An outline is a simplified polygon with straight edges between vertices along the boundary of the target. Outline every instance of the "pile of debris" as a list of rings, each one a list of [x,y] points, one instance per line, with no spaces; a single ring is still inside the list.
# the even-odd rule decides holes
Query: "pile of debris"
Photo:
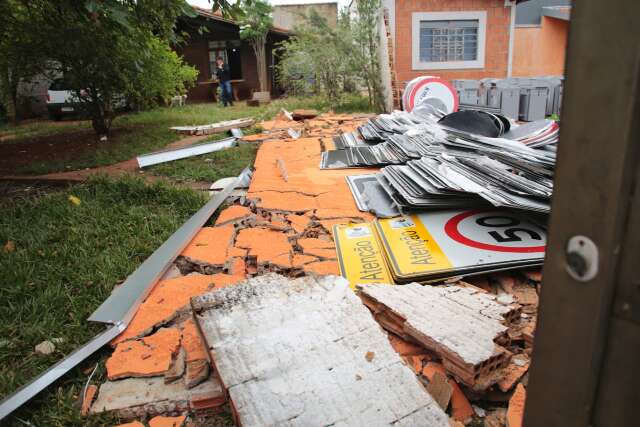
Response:
[[[328,424],[354,416],[353,408],[367,402],[359,418],[370,412],[387,421],[407,425],[449,425],[449,418],[460,424],[484,418],[488,425],[503,425],[509,411],[514,426],[521,417],[521,399],[531,350],[537,300],[536,284],[519,272],[513,277],[505,274],[442,286],[417,285],[389,286],[394,280],[380,251],[376,262],[368,244],[377,242],[374,234],[359,232],[353,242],[362,250],[368,267],[383,266],[386,273],[375,280],[360,280],[348,276],[351,287],[363,282],[356,291],[365,304],[360,304],[344,281],[331,276],[316,280],[311,277],[340,274],[344,267],[336,252],[336,243],[343,240],[331,232],[334,227],[374,231],[373,215],[358,209],[345,178],[355,170],[318,170],[316,163],[324,150],[332,148],[335,128],[351,133],[371,117],[331,116],[312,118],[301,125],[282,117],[263,125],[265,141],[258,152],[253,178],[246,195],[221,212],[213,226],[204,226],[175,262],[173,273],[155,286],[124,333],[114,341],[115,351],[107,363],[109,381],[102,385],[91,411],[114,411],[126,418],[147,418],[158,414],[214,413],[229,399],[236,420],[243,425],[275,424],[293,420],[301,424],[316,423]],[[303,136],[295,140],[282,131],[296,125]],[[376,399],[382,386],[386,399]],[[373,319],[387,331],[387,340],[383,334]],[[378,393],[367,401],[366,393]],[[375,316],[366,315],[365,305]]]
[[[84,406],[88,413],[114,412],[125,420],[141,420],[150,426],[186,424],[229,407],[239,425],[314,424],[346,424],[457,426],[483,422],[488,426],[520,426],[535,326],[540,272],[519,270],[469,278],[462,282],[451,276],[539,264],[541,251],[525,250],[519,258],[489,255],[484,269],[477,269],[477,260],[462,266],[445,246],[440,255],[432,247],[426,257],[415,241],[438,241],[437,227],[418,215],[385,221],[359,208],[349,188],[364,187],[356,178],[377,173],[377,169],[318,169],[322,154],[336,148],[335,132],[350,134],[383,118],[328,114],[296,122],[283,113],[274,120],[260,124],[264,133],[242,138],[262,142],[247,192],[229,199],[229,205],[200,229],[146,296],[124,331],[111,342],[113,352],[106,362],[107,381],[86,396]],[[433,265],[433,255],[449,261],[448,270],[435,269],[415,275],[393,267],[393,260],[405,257],[394,250],[392,232],[419,236],[398,241],[409,244],[402,250],[423,260],[422,265]],[[401,126],[402,118],[392,121],[390,126]],[[462,218],[458,230],[467,230]],[[435,280],[440,284],[415,285]],[[538,225],[522,222],[528,229]],[[395,282],[412,283],[394,287]]]

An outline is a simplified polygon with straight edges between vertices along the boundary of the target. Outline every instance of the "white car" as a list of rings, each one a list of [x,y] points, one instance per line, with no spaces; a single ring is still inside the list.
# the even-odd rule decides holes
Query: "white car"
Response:
[[[64,116],[75,115],[79,113],[79,102],[75,101],[72,91],[67,88],[63,79],[55,79],[50,85],[47,93],[46,102],[49,117],[54,120],[59,120]]]
[[[47,93],[46,102],[49,117],[54,120],[59,120],[65,116],[79,115],[83,113],[82,102],[78,101],[73,92],[66,85],[63,79],[55,79],[50,85]],[[127,110],[127,104],[124,96],[115,97],[115,110]],[[81,89],[80,94],[81,97],[86,96],[86,92]]]

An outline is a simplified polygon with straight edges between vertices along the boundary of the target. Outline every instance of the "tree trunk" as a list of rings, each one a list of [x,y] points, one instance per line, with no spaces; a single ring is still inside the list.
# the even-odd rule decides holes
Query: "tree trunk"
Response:
[[[267,83],[266,85],[267,76],[266,61],[265,46],[266,42],[264,38],[260,38],[253,41],[254,52],[256,56],[257,66],[257,71],[259,83],[259,88],[261,92],[267,91]]]
[[[7,70],[2,77],[2,84],[7,90],[9,98],[10,105],[5,104],[7,108],[7,115],[11,120],[14,124],[18,124],[20,120],[18,108],[18,83],[14,81],[13,77],[17,74],[11,70]]]
[[[107,123],[107,121],[103,115],[92,116],[92,126],[95,132],[98,136],[105,136],[107,135],[109,131],[109,127]]]
[[[11,95],[10,93],[13,112],[13,116],[12,118],[13,122],[15,125],[19,124],[20,120],[19,112],[18,99],[17,89],[17,85],[12,85],[11,90]]]
[[[111,121],[108,113],[102,104],[100,100],[95,98],[90,101],[90,107],[89,107],[93,129],[98,136],[104,136],[108,135]],[[94,89],[91,93],[95,93]]]

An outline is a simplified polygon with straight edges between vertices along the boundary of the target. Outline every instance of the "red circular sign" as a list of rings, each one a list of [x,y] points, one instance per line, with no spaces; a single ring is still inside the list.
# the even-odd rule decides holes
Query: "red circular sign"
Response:
[[[476,214],[488,212],[491,211],[479,210],[474,210],[459,214],[451,218],[445,225],[445,231],[448,236],[459,243],[475,248],[480,249],[501,252],[526,253],[530,253],[545,252],[545,246],[532,246],[526,247],[508,246],[504,246],[476,241],[469,238],[460,233],[458,227],[461,222],[465,219]]]
[[[415,98],[419,90],[424,86],[431,83],[436,83],[441,84],[449,89],[451,93],[453,100],[453,112],[458,111],[459,101],[457,92],[449,82],[441,79],[437,77],[427,77],[418,82],[411,90],[408,99],[409,103],[408,108],[405,109],[408,111],[412,111],[415,106]]]

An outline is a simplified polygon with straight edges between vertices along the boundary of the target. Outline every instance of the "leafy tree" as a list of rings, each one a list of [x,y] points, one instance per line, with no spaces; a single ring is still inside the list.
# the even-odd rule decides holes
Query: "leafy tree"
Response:
[[[357,12],[354,24],[354,39],[358,46],[359,60],[361,64],[361,75],[367,87],[370,103],[379,111],[384,110],[384,97],[382,88],[381,69],[379,59],[379,27],[381,8],[381,0],[358,0],[356,4],[357,8]]]
[[[273,9],[270,4],[263,0],[256,0],[248,1],[244,0],[242,3],[242,14],[237,14],[236,19],[240,27],[240,39],[249,41],[253,48],[257,61],[258,75],[260,91],[267,91],[267,72],[265,47],[268,33],[273,24],[272,13]]]
[[[19,82],[27,82],[44,69],[46,63],[41,46],[36,41],[33,34],[21,32],[23,28],[28,25],[29,11],[22,3],[14,0],[2,0],[0,4],[0,102],[13,118],[14,122],[19,122],[18,93]]]
[[[357,0],[358,13],[352,19],[346,10],[341,11],[336,26],[332,26],[313,9],[306,18],[304,24],[296,28],[292,37],[280,45],[280,62],[278,66],[278,79],[281,85],[292,92],[303,92],[313,90],[323,93],[332,105],[336,105],[342,93],[356,91],[363,86],[367,89],[370,104],[380,111],[384,110],[384,103],[378,55],[379,40],[378,27],[380,0]]]
[[[183,64],[181,59],[171,51],[170,44],[179,41],[173,30],[177,17],[184,14],[196,15],[193,9],[183,0],[9,0],[16,32],[20,41],[19,45],[27,58],[46,62],[48,72],[54,76],[63,76],[75,99],[91,118],[94,130],[100,135],[106,135],[116,114],[115,109],[129,100],[142,107],[151,105],[163,98],[184,91],[185,85],[195,81],[195,70]],[[5,45],[0,44],[0,57],[4,57],[4,51],[11,52]],[[23,80],[28,73],[22,69],[16,76]]]
[[[357,66],[354,62],[354,46],[350,33],[348,23],[339,22],[338,26],[334,28],[315,9],[311,9],[303,24],[295,29],[290,39],[280,43],[280,61],[278,65],[278,80],[282,86],[297,93],[312,90],[324,94],[332,105],[336,104],[347,81],[353,80]],[[347,15],[340,15],[342,19]]]

